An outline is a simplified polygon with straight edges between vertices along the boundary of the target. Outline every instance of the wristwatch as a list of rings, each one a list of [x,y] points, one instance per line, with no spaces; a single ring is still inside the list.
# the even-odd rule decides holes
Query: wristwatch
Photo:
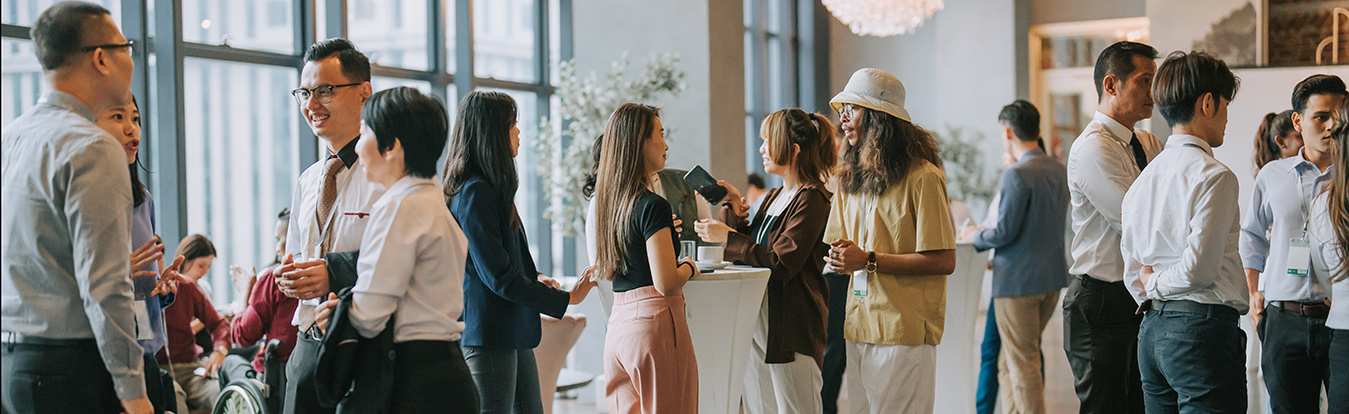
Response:
[[[873,273],[877,270],[876,256],[876,252],[870,251],[868,254],[867,262],[865,268],[868,273]]]

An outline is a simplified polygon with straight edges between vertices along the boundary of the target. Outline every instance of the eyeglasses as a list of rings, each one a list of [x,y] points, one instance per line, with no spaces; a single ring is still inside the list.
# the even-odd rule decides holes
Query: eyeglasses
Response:
[[[133,49],[135,42],[134,40],[128,40],[127,43],[121,44],[108,44],[91,46],[83,47],[80,50],[85,53],[100,49],[108,49],[127,48],[129,55],[133,53],[134,49]]]
[[[856,108],[853,104],[849,103],[845,103],[840,107],[838,112],[840,116],[840,122],[846,122],[850,120],[856,116]]]
[[[320,103],[324,105],[331,103],[334,89],[342,87],[357,86],[365,82],[357,82],[348,84],[336,85],[320,85],[313,88],[296,88],[290,92],[295,99],[297,104],[304,107],[312,97],[317,98]]]

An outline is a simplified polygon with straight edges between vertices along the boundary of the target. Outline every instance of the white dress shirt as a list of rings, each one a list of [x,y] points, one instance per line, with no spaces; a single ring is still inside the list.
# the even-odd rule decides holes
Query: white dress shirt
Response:
[[[1299,152],[1296,156],[1270,162],[1257,174],[1251,199],[1241,226],[1240,251],[1244,268],[1262,270],[1260,282],[1266,301],[1321,301],[1326,296],[1312,277],[1287,274],[1287,256],[1290,240],[1309,236],[1303,232],[1308,221],[1312,200],[1322,187],[1330,181],[1333,166],[1322,172]]]
[[[446,205],[439,181],[434,179],[408,176],[396,181],[373,206],[365,234],[361,242],[361,254],[357,264],[358,278],[353,291],[353,303],[350,313],[351,323],[363,337],[375,337],[384,329],[391,315],[397,312],[394,334],[394,342],[420,340],[457,341],[466,325],[458,320],[463,310],[463,282],[467,257],[468,241]]]
[[[1315,200],[1311,208],[1311,223],[1309,230],[1312,264],[1311,275],[1318,280],[1326,294],[1326,298],[1331,300],[1331,309],[1325,325],[1334,329],[1349,330],[1349,277],[1332,283],[1331,279],[1340,273],[1333,273],[1337,269],[1344,269],[1344,259],[1341,255],[1334,233],[1328,210],[1329,193],[1321,193]]]
[[[3,184],[0,188],[0,283],[3,301],[0,326],[6,332],[50,339],[95,339],[105,367],[110,372],[117,397],[125,400],[145,395],[145,384],[142,377],[143,351],[136,339],[135,305],[130,271],[132,199],[129,176],[121,144],[95,124],[95,116],[87,105],[69,94],[53,90],[45,94],[34,107],[3,127],[2,155]],[[55,398],[80,398],[73,394]]]
[[[585,231],[587,252],[590,264],[594,264],[596,256],[596,226],[595,222],[596,212],[594,199],[588,203],[585,221]],[[666,198],[661,181],[657,173],[652,173],[651,179],[648,189],[663,198]],[[702,199],[701,195],[697,195],[698,200],[697,204],[698,220],[712,218],[709,205]]]
[[[1143,129],[1134,130],[1097,111],[1092,121],[1074,142],[1070,151],[1067,166],[1071,202],[1070,213],[1074,235],[1070,248],[1072,263],[1068,271],[1073,275],[1087,275],[1106,282],[1117,282],[1123,279],[1124,266],[1120,256],[1120,215],[1122,198],[1140,173],[1130,143],[1132,136],[1136,134],[1150,163],[1162,150],[1162,144],[1153,134]]]
[[[1193,301],[1198,303],[1228,305],[1243,314],[1248,310],[1248,290],[1237,246],[1239,230],[1239,187],[1237,178],[1227,167],[1213,157],[1211,147],[1203,140],[1190,135],[1171,135],[1164,150],[1137,179],[1124,197],[1122,208],[1121,252],[1125,265],[1124,282],[1139,304],[1148,299]],[[1144,265],[1153,267],[1154,272],[1145,286],[1139,279],[1139,272]]]
[[[341,252],[359,249],[373,204],[384,192],[383,186],[366,180],[363,164],[354,155],[354,146],[357,140],[353,140],[339,152],[339,156],[349,157],[352,162],[336,174],[338,194],[332,209],[333,223],[328,234],[322,234],[318,225],[317,209],[324,177],[325,160],[316,161],[301,174],[292,193],[291,219],[288,225],[286,253],[294,255],[295,262],[317,259],[321,241],[327,238],[330,242],[330,252]],[[291,322],[298,326],[305,312],[311,317],[315,306],[322,302],[320,298],[301,301]]]

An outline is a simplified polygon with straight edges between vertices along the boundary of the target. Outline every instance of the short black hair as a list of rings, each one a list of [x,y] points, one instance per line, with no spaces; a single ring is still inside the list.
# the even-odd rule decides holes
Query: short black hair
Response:
[[[1137,69],[1133,62],[1133,57],[1140,56],[1155,60],[1159,55],[1158,51],[1151,46],[1141,43],[1126,41],[1120,41],[1105,48],[1098,57],[1094,69],[1094,82],[1099,101],[1104,95],[1103,83],[1106,76],[1113,75],[1118,79],[1124,80]]]
[[[998,116],[998,120],[1005,125],[1011,128],[1017,138],[1022,141],[1031,142],[1036,141],[1040,136],[1040,114],[1037,108],[1031,103],[1025,100],[1017,100],[1012,103],[1004,106]]]
[[[343,74],[354,81],[361,82],[371,81],[371,67],[368,58],[356,48],[352,42],[344,38],[330,38],[315,43],[306,50],[304,57],[304,62],[315,62],[336,55],[341,64]]]
[[[403,147],[406,172],[410,175],[423,178],[435,177],[436,163],[444,149],[449,134],[449,119],[445,106],[437,99],[410,87],[397,87],[377,92],[363,105],[361,116],[362,121],[375,133],[377,147],[381,154],[393,147],[396,140]]]
[[[1295,87],[1291,98],[1293,110],[1297,113],[1302,114],[1305,110],[1307,102],[1312,95],[1332,95],[1349,96],[1349,92],[1346,91],[1346,83],[1339,77],[1334,75],[1324,74],[1315,74],[1299,82]]]
[[[108,10],[100,5],[77,1],[57,2],[42,12],[35,21],[30,31],[30,36],[33,41],[36,55],[43,69],[48,71],[62,68],[72,57],[82,53],[81,49],[86,46],[82,43],[92,31],[97,30],[102,16],[110,14]]]
[[[749,174],[748,179],[748,185],[756,187],[760,189],[765,189],[766,185],[763,177],[756,172]]]
[[[1159,68],[1153,84],[1153,95],[1155,103],[1170,126],[1180,123],[1188,123],[1194,116],[1195,103],[1203,96],[1210,93],[1216,98],[1234,99],[1241,83],[1225,62],[1209,54],[1197,51],[1188,53],[1177,51],[1171,53]]]

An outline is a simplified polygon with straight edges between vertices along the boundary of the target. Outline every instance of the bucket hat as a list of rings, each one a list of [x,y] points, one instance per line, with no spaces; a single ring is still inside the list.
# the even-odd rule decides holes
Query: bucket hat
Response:
[[[847,83],[843,91],[839,93],[830,100],[830,106],[836,112],[845,104],[852,104],[886,113],[912,123],[909,113],[904,107],[906,92],[902,83],[893,75],[880,69],[864,68],[855,72]]]

